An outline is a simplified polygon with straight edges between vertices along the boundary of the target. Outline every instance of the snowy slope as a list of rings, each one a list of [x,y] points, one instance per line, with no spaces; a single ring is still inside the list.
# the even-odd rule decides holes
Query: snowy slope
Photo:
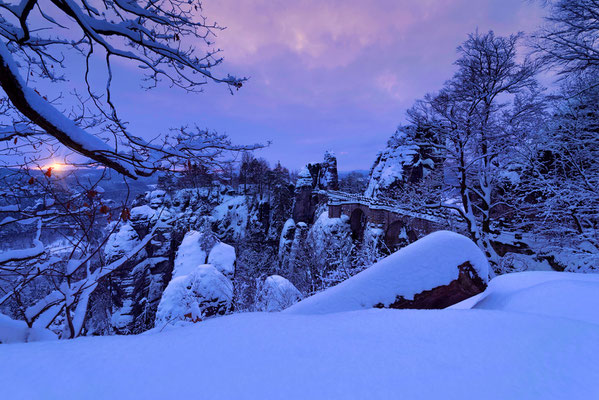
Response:
[[[457,267],[467,261],[471,263],[481,278],[485,280],[488,275],[488,264],[485,256],[471,240],[459,234],[447,231],[437,231],[415,242],[378,262],[364,271],[335,286],[308,298],[289,308],[286,312],[305,314],[318,314],[371,308],[378,303],[389,304],[394,302],[398,294],[409,300],[413,299],[414,295],[448,283],[458,278],[459,272]]]
[[[282,313],[253,313],[232,315],[169,331],[132,336],[82,338],[70,341],[3,345],[0,349],[0,385],[3,399],[207,399],[434,399],[599,399],[599,366],[596,361],[599,350],[599,326],[565,319],[485,310],[366,310],[355,312],[321,315],[294,315]]]

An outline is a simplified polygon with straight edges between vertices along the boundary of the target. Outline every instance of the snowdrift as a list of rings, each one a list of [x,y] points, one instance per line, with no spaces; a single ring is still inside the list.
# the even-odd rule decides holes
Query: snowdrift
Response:
[[[468,262],[480,278],[486,283],[488,276],[488,264],[484,253],[469,239],[459,234],[447,231],[440,231],[431,234],[387,257],[366,270],[335,286],[308,298],[289,308],[286,312],[302,314],[318,314],[365,309],[380,306],[386,307],[395,302],[399,296],[407,300],[413,300],[414,296],[457,280],[460,273],[458,266]]]
[[[90,337],[66,341],[0,345],[0,394],[7,399],[168,399],[328,399],[477,399],[494,400],[517,399],[599,399],[599,365],[596,361],[599,351],[599,322],[593,309],[599,300],[599,276],[561,273],[525,272],[496,277],[483,294],[446,310],[381,310],[373,309],[327,314],[256,313],[234,314],[177,329],[134,336]]]
[[[42,328],[29,328],[25,322],[20,320],[14,320],[4,314],[0,314],[0,344],[31,342],[38,341],[57,340],[57,336],[49,330]],[[5,347],[1,347],[0,350]]]
[[[599,326],[561,318],[548,318],[530,314],[477,310],[372,310],[322,315],[296,315],[284,313],[251,313],[231,315],[160,333],[131,336],[92,337],[66,341],[0,345],[0,392],[3,398],[14,400],[61,399],[207,399],[211,400],[256,399],[327,399],[483,399],[487,400],[526,399],[599,399],[599,366],[596,361],[599,350]]]
[[[483,309],[530,313],[555,317],[560,317],[599,324],[599,275],[593,274],[582,274],[562,272],[542,272],[538,271],[513,273],[499,276],[490,281],[487,290],[479,295],[450,307],[454,309]]]

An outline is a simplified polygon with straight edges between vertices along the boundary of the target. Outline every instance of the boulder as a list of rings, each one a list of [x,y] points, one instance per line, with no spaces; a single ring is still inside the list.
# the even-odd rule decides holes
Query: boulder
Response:
[[[403,248],[361,272],[335,286],[308,298],[289,308],[288,312],[307,314],[329,313],[374,308],[444,308],[484,291],[488,282],[489,267],[486,257],[476,244],[466,237],[453,232],[437,231]]]
[[[273,275],[266,278],[257,293],[256,298],[256,309],[259,311],[265,311],[270,312],[277,311],[281,311],[291,306],[301,300],[303,296],[295,286],[290,281],[283,277],[278,275]]]
[[[457,267],[459,271],[458,278],[445,285],[438,286],[433,289],[423,291],[414,295],[412,299],[407,299],[400,295],[398,295],[393,303],[387,305],[380,303],[374,305],[374,308],[411,309],[442,309],[458,303],[482,292],[486,289],[487,285],[478,275],[470,262],[465,262]]]
[[[163,294],[157,310],[155,326],[160,328],[166,325],[174,325],[197,322],[215,316],[225,314],[232,311],[233,291],[233,286],[230,280],[221,273],[212,265],[200,265],[187,275],[177,277],[171,280]]]

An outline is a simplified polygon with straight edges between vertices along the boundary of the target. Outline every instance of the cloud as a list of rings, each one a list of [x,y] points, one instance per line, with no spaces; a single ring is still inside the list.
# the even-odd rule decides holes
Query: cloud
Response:
[[[288,52],[296,55],[301,63],[308,68],[335,68],[345,66],[357,59],[363,50],[373,46],[384,47],[405,34],[413,27],[435,17],[453,4],[454,0],[430,0],[412,1],[382,0],[378,1],[350,0],[325,1],[311,0],[284,1],[279,0],[223,0],[204,4],[206,14],[228,28],[219,34],[216,44],[225,49],[228,62],[248,64],[259,64],[280,52]]]
[[[125,104],[140,130],[155,131],[156,120],[147,116],[154,113],[165,113],[165,125],[197,123],[229,134],[238,143],[262,142],[273,138],[274,144],[260,153],[272,161],[280,160],[290,168],[299,168],[307,161],[320,159],[326,148],[349,153],[340,158],[340,169],[368,168],[398,124],[403,122],[406,109],[428,92],[438,90],[455,70],[456,48],[477,27],[482,33],[492,28],[499,35],[532,30],[540,23],[542,13],[537,3],[513,0],[208,0],[203,3],[205,16],[228,28],[216,38],[216,45],[223,49],[225,61],[218,71],[251,77],[245,86],[232,97],[221,85],[207,85],[204,95],[182,97],[180,92],[165,89],[140,96],[136,92]],[[130,86],[126,79],[119,84],[124,90]]]

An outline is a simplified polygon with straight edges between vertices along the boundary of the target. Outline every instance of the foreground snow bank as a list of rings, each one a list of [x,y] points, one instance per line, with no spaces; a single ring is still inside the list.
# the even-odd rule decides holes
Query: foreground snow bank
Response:
[[[445,231],[440,231],[431,234],[389,256],[362,272],[332,288],[326,290],[304,300],[289,308],[287,312],[306,314],[339,312],[371,308],[377,304],[388,305],[392,303],[400,296],[409,300],[418,294],[448,284],[457,279],[460,273],[458,266],[468,261],[479,277],[486,281],[488,276],[488,264],[484,253],[469,239],[456,233]]]
[[[49,330],[41,328],[29,328],[24,321],[14,320],[4,314],[0,314],[0,344],[52,340],[56,340],[57,336]]]
[[[165,332],[135,336],[91,337],[68,341],[5,345],[0,348],[0,390],[3,399],[58,399],[262,399],[437,399],[599,399],[599,366],[596,361],[599,350],[599,326],[567,319],[542,317],[530,314],[477,310],[372,310],[322,315],[295,315],[283,313],[249,313],[232,315]]]
[[[489,283],[487,290],[474,298],[466,300],[451,307],[455,309],[483,309],[531,313],[542,315],[567,318],[599,324],[599,275],[591,274],[581,274],[561,272],[543,272],[537,271],[506,274],[495,278]]]

